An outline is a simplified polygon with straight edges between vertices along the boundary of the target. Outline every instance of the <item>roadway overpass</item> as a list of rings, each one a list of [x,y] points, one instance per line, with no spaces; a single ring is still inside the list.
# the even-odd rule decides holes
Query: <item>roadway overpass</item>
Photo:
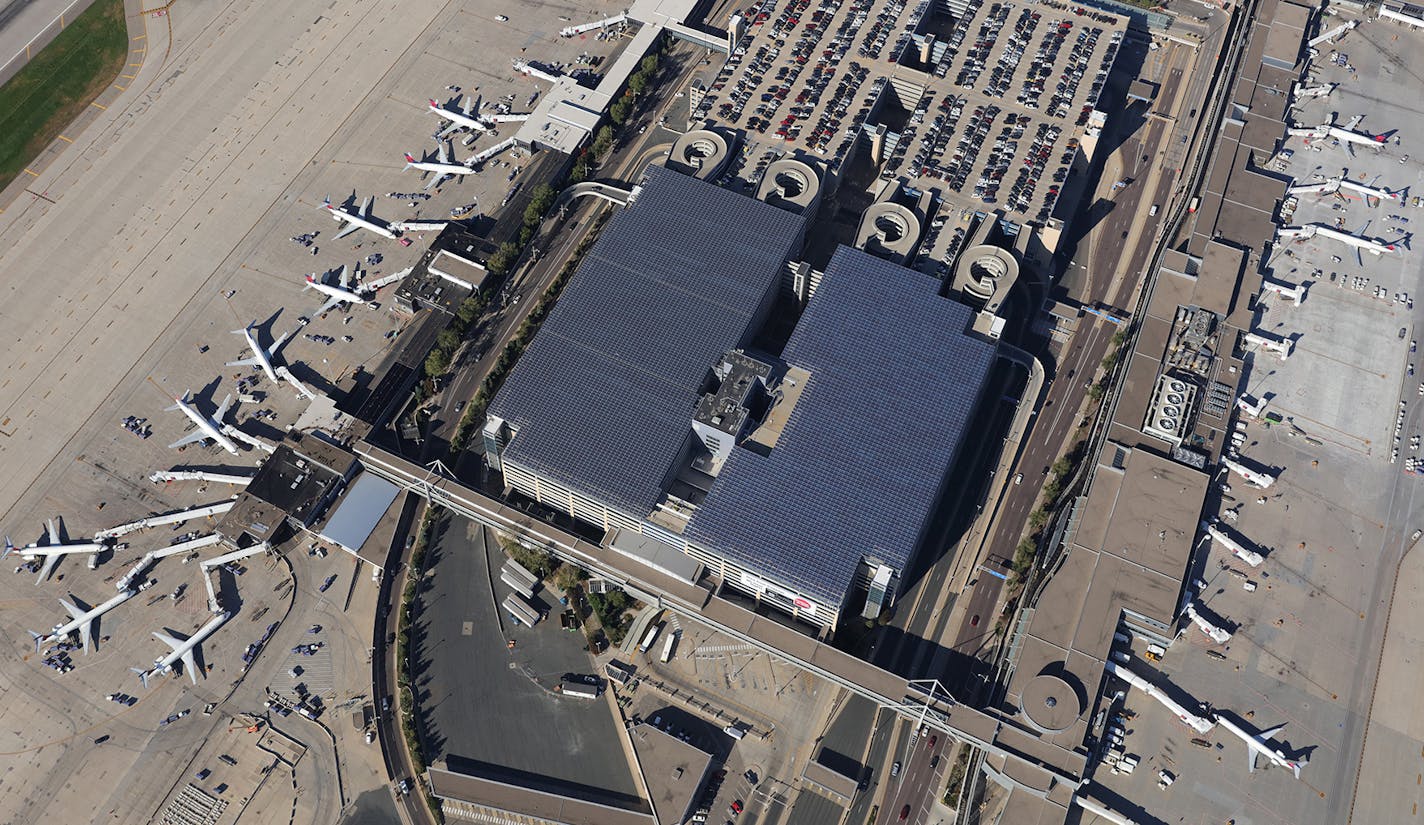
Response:
[[[1054,745],[1006,717],[959,704],[932,680],[910,680],[875,666],[772,619],[766,618],[720,595],[721,581],[703,568],[692,583],[667,574],[601,544],[591,543],[550,525],[462,483],[414,463],[364,440],[353,447],[365,469],[460,515],[544,549],[599,576],[618,582],[636,598],[701,622],[734,639],[784,659],[824,679],[901,714],[1005,759],[1004,775],[1023,790],[1069,805],[1086,769],[1086,754]]]

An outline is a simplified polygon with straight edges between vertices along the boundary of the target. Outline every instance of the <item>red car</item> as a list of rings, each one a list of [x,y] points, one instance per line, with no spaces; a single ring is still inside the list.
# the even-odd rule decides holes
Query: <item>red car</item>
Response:
[[[909,816],[911,809],[909,803],[903,806],[900,812],[898,820],[902,822],[907,820]]]
[[[730,809],[731,813],[735,816],[741,813],[743,809],[743,803],[739,800],[731,802]]]

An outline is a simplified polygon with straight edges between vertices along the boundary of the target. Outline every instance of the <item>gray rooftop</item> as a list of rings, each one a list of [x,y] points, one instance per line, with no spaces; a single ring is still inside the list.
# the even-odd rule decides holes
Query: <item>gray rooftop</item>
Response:
[[[784,361],[811,373],[775,447],[766,457],[746,449],[736,449],[684,533],[691,541],[716,549],[753,570],[769,573],[830,604],[840,604],[863,557],[903,569],[911,556],[971,418],[995,354],[995,345],[968,334],[972,310],[937,294],[940,281],[843,245],[834,256],[784,352]]]
[[[725,352],[749,341],[775,294],[785,262],[799,250],[803,218],[716,186],[654,166],[636,203],[616,215],[587,255],[547,321],[490,406],[490,414],[506,419],[518,432],[506,450],[505,459],[640,517],[651,513],[689,435],[704,378]]]

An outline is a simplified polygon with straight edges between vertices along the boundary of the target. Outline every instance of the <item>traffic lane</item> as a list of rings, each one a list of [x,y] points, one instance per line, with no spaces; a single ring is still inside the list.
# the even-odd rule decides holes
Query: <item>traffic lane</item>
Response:
[[[900,775],[891,781],[895,783],[893,796],[884,807],[884,822],[921,822],[930,810],[930,794],[935,790],[933,780],[944,744],[938,733],[925,737],[911,737],[907,750],[903,752]],[[905,818],[900,817],[908,808]],[[913,733],[907,729],[907,735]]]
[[[975,583],[954,644],[953,649],[961,653],[972,656],[980,652],[992,636],[992,614],[1004,581],[998,576],[981,570]]]

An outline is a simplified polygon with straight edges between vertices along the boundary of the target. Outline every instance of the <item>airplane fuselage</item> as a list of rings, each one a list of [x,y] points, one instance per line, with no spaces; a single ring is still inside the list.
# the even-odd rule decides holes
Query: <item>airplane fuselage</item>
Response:
[[[264,372],[273,383],[280,383],[268,352],[262,348],[250,328],[245,328],[243,332],[248,345]]]
[[[231,454],[238,455],[240,451],[234,442],[220,430],[217,424],[207,417],[203,415],[181,398],[175,398],[176,406],[209,438]]]
[[[326,207],[336,221],[354,225],[390,239],[396,239],[397,235],[387,227],[377,224],[351,212],[345,211],[329,203]]]
[[[423,171],[447,175],[463,175],[475,172],[473,168],[464,165],[412,160],[411,156],[407,155],[407,162],[409,167]]]
[[[308,274],[306,279],[308,286],[332,298],[355,304],[362,304],[369,303],[367,299],[357,292],[321,282]]]
[[[179,662],[189,653],[215,632],[230,618],[231,614],[224,612],[211,620],[170,653],[154,660],[153,673],[171,673]]]
[[[492,126],[487,124],[479,118],[470,116],[458,111],[444,108],[438,105],[435,101],[431,100],[428,105],[431,111],[448,120],[463,127],[482,132],[491,130]]]
[[[113,598],[95,607],[66,623],[56,625],[48,636],[40,637],[36,645],[45,644],[64,639],[74,632],[81,631],[84,627],[119,605],[136,595],[137,590],[126,590]]]
[[[1298,779],[1302,768],[1307,763],[1300,761],[1287,759],[1284,754],[1271,748],[1262,737],[1251,734],[1224,716],[1218,716],[1216,721],[1224,728],[1243,741],[1248,748],[1250,761],[1253,765],[1257,756],[1263,757],[1273,765],[1291,770]]]

